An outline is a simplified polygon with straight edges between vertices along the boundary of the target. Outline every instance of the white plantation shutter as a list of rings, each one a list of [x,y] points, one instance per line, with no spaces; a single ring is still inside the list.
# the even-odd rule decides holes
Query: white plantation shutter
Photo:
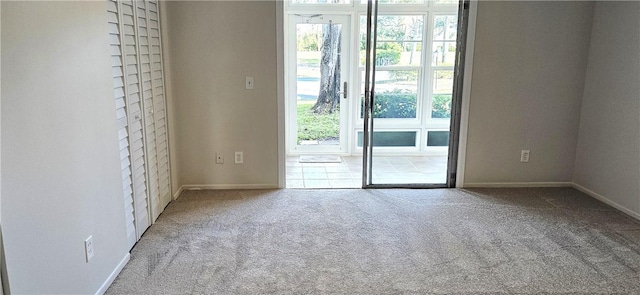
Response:
[[[162,55],[159,10],[158,1],[149,1],[148,23],[151,55],[151,75],[152,79],[155,128],[158,175],[158,189],[161,211],[171,200],[169,155],[166,108],[163,66],[162,63]]]
[[[166,110],[158,5],[157,1],[110,0],[108,4],[109,37],[111,48],[114,83],[114,93],[119,132],[120,155],[127,226],[130,247],[136,242],[150,225],[160,214],[171,199],[170,189]]]
[[[110,42],[112,65],[112,72],[114,84],[114,93],[116,109],[116,119],[118,123],[119,145],[122,176],[122,182],[124,194],[125,217],[128,242],[129,247],[133,246],[137,240],[134,212],[131,165],[129,148],[127,108],[125,102],[125,96],[124,79],[122,46],[121,41],[118,3],[109,0],[107,9],[108,15],[109,38]]]
[[[146,167],[144,145],[142,109],[141,94],[141,85],[139,77],[139,61],[138,38],[135,25],[134,1],[120,1],[120,4],[122,21],[121,25],[124,38],[124,57],[126,100],[128,108],[130,148],[132,167],[135,219],[137,238],[139,239],[151,223],[149,216],[149,205],[147,191]]]
[[[151,61],[149,43],[149,38],[148,17],[149,13],[148,8],[149,3],[145,1],[136,1],[137,11],[137,26],[139,38],[140,73],[142,88],[142,94],[144,110],[146,153],[148,165],[148,183],[152,217],[151,219],[155,221],[161,212],[160,207],[158,179],[156,142],[153,93],[151,70]]]

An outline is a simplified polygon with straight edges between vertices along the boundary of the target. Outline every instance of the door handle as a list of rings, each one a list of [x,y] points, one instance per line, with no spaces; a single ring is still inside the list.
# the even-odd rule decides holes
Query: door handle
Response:
[[[348,92],[347,88],[348,84],[345,80],[345,82],[343,82],[343,92],[342,90],[343,97],[345,100],[348,96]]]

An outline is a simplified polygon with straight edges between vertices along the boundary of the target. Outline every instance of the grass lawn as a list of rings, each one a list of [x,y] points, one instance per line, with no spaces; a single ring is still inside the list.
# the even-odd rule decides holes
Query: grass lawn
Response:
[[[303,140],[320,140],[335,139],[339,138],[339,112],[335,112],[332,114],[324,114],[322,115],[314,114],[311,109],[315,103],[315,101],[299,101],[297,106],[298,134],[298,143]]]

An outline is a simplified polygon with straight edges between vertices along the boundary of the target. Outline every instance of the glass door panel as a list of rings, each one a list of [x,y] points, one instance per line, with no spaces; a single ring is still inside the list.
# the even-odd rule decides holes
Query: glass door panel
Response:
[[[346,100],[349,86],[347,82],[348,74],[349,57],[348,42],[350,33],[348,17],[335,15],[316,15],[306,16],[296,16],[292,18],[291,28],[295,35],[290,46],[291,52],[295,52],[295,60],[291,62],[295,75],[290,75],[290,88],[293,92],[289,97],[290,112],[293,150],[298,153],[346,153],[346,143],[348,104]]]
[[[356,142],[358,147],[362,146],[365,157],[363,183],[365,187],[446,187],[448,178],[448,152],[455,66],[456,58],[457,16],[453,14],[409,14],[377,12],[378,5],[372,0],[370,23],[365,15],[361,17],[361,46],[360,50],[361,92],[359,118],[364,124],[364,130],[357,133]],[[371,44],[365,49],[368,40]]]

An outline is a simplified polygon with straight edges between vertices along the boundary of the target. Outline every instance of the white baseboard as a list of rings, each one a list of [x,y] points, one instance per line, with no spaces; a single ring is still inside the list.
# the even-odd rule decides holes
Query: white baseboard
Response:
[[[280,188],[278,184],[203,184],[201,185],[182,185],[178,190],[173,196],[173,201],[177,200],[183,191],[188,190],[219,190],[240,189],[238,190],[245,189],[278,189]]]
[[[542,187],[572,187],[574,183],[568,182],[507,182],[499,183],[464,183],[461,188],[514,188],[521,187],[525,188]]]
[[[465,183],[462,188],[512,188],[521,187],[525,188],[538,187],[572,187],[604,203],[613,207],[638,220],[640,220],[640,214],[633,211],[602,195],[574,182],[511,182],[507,183]]]
[[[99,295],[103,295],[119,274],[127,263],[129,262],[130,258],[130,253],[127,253],[125,256],[109,276],[107,279],[97,291],[95,294]]]
[[[640,221],[640,214],[637,213],[625,207],[610,199],[591,190],[585,187],[575,183],[573,183],[573,187],[578,190],[602,202],[615,208],[636,219]]]
[[[177,200],[181,194],[184,190],[184,186],[181,186],[178,190],[173,196],[173,201]]]
[[[204,184],[202,185],[184,185],[181,187],[181,191],[188,190],[218,190],[239,189],[239,190],[246,189],[278,189],[278,184]]]

